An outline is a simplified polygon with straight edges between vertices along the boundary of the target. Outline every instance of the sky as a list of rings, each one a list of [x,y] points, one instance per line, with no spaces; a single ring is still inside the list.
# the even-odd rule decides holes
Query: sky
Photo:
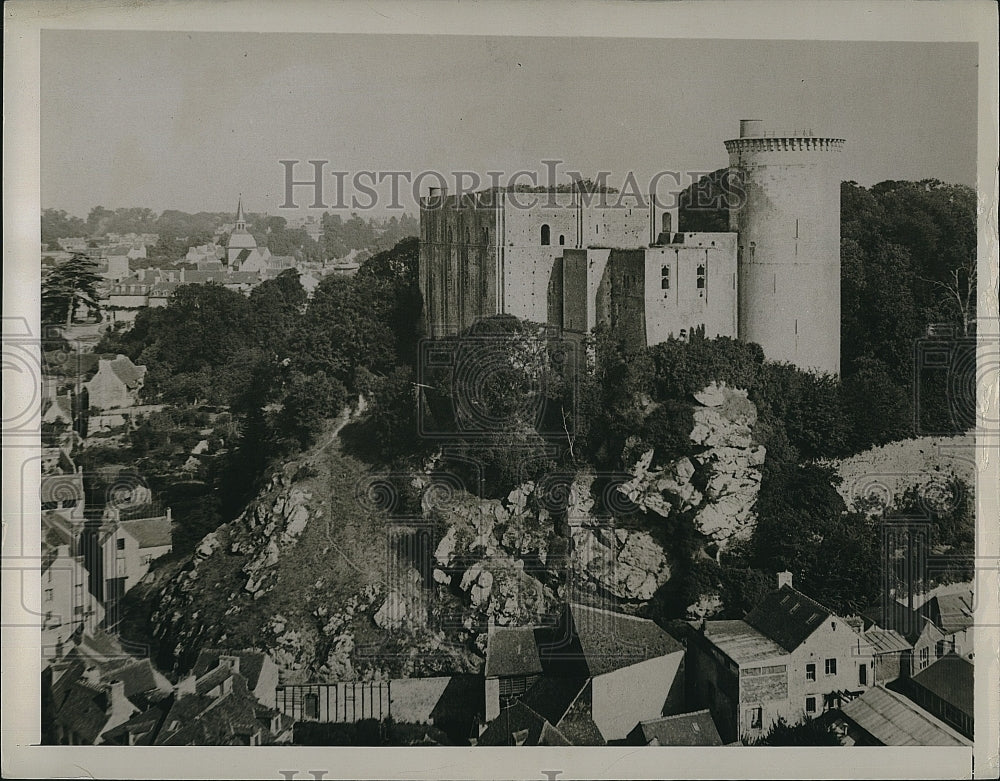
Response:
[[[723,142],[738,135],[740,118],[762,118],[769,129],[802,129],[846,139],[843,176],[867,186],[886,179],[935,179],[976,186],[977,46],[951,43],[572,38],[44,30],[41,39],[41,205],[85,217],[93,206],[233,212],[240,192],[247,210],[291,217],[306,215],[312,188],[296,188],[297,210],[283,209],[286,159],[304,161],[293,169],[297,180],[312,177],[306,160],[326,160],[325,172],[347,171],[343,216],[348,216],[352,194],[366,207],[370,199],[350,186],[357,171],[454,171],[503,172],[505,180],[518,170],[546,171],[543,160],[560,160],[559,173],[611,171],[610,182],[621,183],[629,171],[643,184],[660,171],[708,172],[728,164]],[[389,214],[389,182],[370,216]],[[414,212],[410,186],[401,180],[400,205]],[[336,201],[335,179],[327,173],[323,200]]]

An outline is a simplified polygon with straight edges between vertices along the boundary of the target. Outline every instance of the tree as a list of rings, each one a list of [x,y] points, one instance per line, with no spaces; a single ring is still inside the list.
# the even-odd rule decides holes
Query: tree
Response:
[[[336,417],[342,409],[347,397],[346,389],[340,381],[327,375],[322,370],[313,375],[308,376],[298,372],[293,373],[287,383],[287,389],[281,411],[277,415],[276,424],[276,433],[287,438],[300,449],[305,449],[314,443],[321,427],[321,420]]]
[[[83,220],[77,217],[68,215],[65,211],[53,209],[43,209],[41,216],[41,241],[51,248],[57,244],[57,240],[63,238],[84,236],[87,232],[87,225]]]
[[[702,177],[684,189],[678,196],[678,224],[673,230],[686,232],[693,231],[724,232],[729,230],[729,215],[730,205],[738,206],[740,192],[737,186],[738,182],[731,176],[729,168],[722,168]]]
[[[47,323],[65,322],[67,328],[71,325],[77,309],[81,304],[98,309],[96,286],[100,280],[95,263],[81,253],[74,253],[71,257],[51,269],[42,280],[41,301],[41,314],[42,322]]]
[[[976,303],[976,261],[975,256],[971,256],[963,261],[960,266],[951,269],[948,274],[946,280],[930,280],[926,278],[920,278],[943,292],[945,301],[948,308],[953,308],[962,336],[967,337],[975,323]]]
[[[751,741],[749,745],[766,746],[838,746],[842,745],[840,740],[836,733],[828,722],[806,716],[803,721],[797,724],[789,724],[785,718],[781,717],[774,723],[766,734]]]
[[[819,547],[825,534],[837,524],[841,515],[846,509],[844,501],[833,485],[840,479],[831,468],[810,464],[803,465],[789,464],[766,465],[755,507],[758,518],[752,541],[752,557],[755,568],[771,572],[790,570],[801,582],[804,575],[815,568]]]

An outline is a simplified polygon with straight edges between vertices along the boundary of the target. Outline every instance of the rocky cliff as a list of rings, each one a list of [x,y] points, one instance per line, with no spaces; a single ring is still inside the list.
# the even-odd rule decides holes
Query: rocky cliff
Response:
[[[566,598],[609,601],[624,610],[640,610],[669,581],[674,563],[666,521],[678,516],[693,524],[711,549],[750,533],[764,452],[750,437],[757,410],[742,391],[713,385],[696,397],[691,455],[652,469],[653,452],[646,452],[623,479],[585,473],[518,486],[502,500],[483,500],[464,491],[429,464],[427,470],[405,476],[420,504],[415,514],[391,518],[368,494],[381,477],[342,451],[335,437],[279,470],[239,517],[204,538],[189,562],[162,587],[152,621],[163,659],[179,671],[189,666],[201,647],[260,648],[273,654],[285,682],[335,680],[470,671],[480,667],[488,625],[532,625],[552,615]]]
[[[411,568],[391,566],[389,526],[383,513],[366,501],[359,487],[371,481],[367,469],[333,444],[284,465],[238,518],[205,537],[188,563],[160,590],[151,619],[162,665],[180,671],[189,667],[201,647],[258,648],[270,652],[279,666],[284,682],[373,678],[476,669],[480,660],[466,650],[463,638],[436,628],[414,608],[397,602],[404,598],[426,606],[421,575]],[[386,605],[394,589],[396,604]]]

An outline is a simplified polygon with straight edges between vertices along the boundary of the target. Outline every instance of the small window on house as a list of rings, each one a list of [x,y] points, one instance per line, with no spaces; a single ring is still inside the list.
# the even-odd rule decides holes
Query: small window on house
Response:
[[[541,245],[546,246],[550,244],[550,226],[547,224],[542,224],[540,232],[540,241]]]
[[[837,658],[825,659],[825,675],[837,675]]]
[[[561,234],[559,237],[559,245],[564,247],[565,243],[565,235]]]
[[[816,697],[807,697],[805,701],[805,712],[808,714],[814,714],[816,711]]]
[[[836,630],[837,626],[836,622],[835,621],[831,621],[831,630],[834,631]]]
[[[919,661],[920,669],[922,669],[928,665],[929,661],[929,648],[925,647],[920,649],[919,656]]]
[[[787,595],[784,595],[780,601],[780,604],[784,604],[790,599],[790,595],[786,594]]]
[[[758,707],[750,709],[749,713],[750,729],[762,729],[762,707]]]
[[[704,297],[704,294],[706,286],[706,266],[703,264],[698,264],[696,272],[696,287],[699,292],[699,297]]]
[[[868,670],[867,663],[861,663],[858,668],[858,682],[860,686],[867,686],[867,672]]]
[[[794,614],[798,610],[800,606],[799,603],[794,603],[789,610],[789,614]]]
[[[125,538],[116,538],[116,550],[125,550]]]
[[[807,663],[805,670],[805,675],[806,681],[816,681],[816,665],[813,663]]]
[[[811,614],[811,615],[807,621],[808,624],[812,624],[817,622],[820,617],[820,613],[815,612]]]
[[[670,288],[670,267],[667,265],[663,265],[661,268],[661,290],[668,291]]]

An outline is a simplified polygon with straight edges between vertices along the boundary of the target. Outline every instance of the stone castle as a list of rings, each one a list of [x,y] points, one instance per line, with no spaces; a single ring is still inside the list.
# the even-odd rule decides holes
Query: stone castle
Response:
[[[551,191],[531,194],[495,189],[455,196],[434,188],[421,203],[420,281],[427,334],[436,338],[460,332],[482,318],[501,313],[551,325],[569,338],[582,337],[602,322],[634,343],[649,345],[695,333],[738,338],[760,344],[769,360],[788,362],[808,370],[838,374],[840,365],[840,190],[839,159],[844,139],[767,131],[761,120],[742,120],[739,138],[726,141],[731,174],[743,191],[730,205],[729,232],[675,233],[676,209],[659,209],[654,199],[594,193]]]

